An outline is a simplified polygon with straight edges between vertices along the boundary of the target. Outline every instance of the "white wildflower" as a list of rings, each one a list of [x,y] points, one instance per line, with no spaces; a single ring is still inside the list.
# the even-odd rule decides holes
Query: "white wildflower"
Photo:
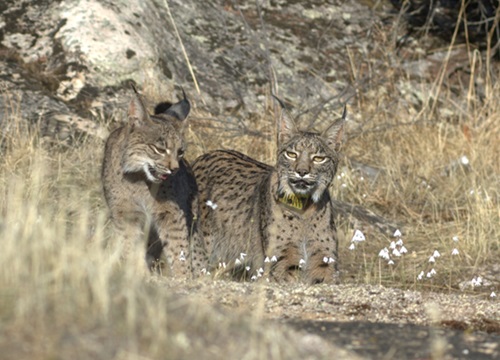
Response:
[[[493,291],[490,295],[490,298],[495,298],[496,297],[496,293],[494,292]]]
[[[250,271],[251,267],[250,266],[246,266],[245,269],[246,271]]]
[[[431,263],[435,263],[435,259],[434,256],[431,256],[428,261]]]
[[[185,256],[184,251],[181,251],[179,258],[179,260],[183,262],[186,261],[186,257]]]
[[[459,241],[459,237],[457,236],[453,236],[452,239],[454,242],[458,242]]]
[[[397,246],[403,246],[403,241],[400,237],[396,243]]]
[[[405,246],[401,246],[400,250],[398,251],[402,254],[404,254],[408,252],[407,248]]]
[[[479,276],[475,277],[471,280],[471,283],[473,287],[480,286],[482,285],[482,281],[483,282],[481,277]]]
[[[307,262],[303,259],[300,259],[299,264],[299,268],[303,268],[301,267]]]
[[[329,257],[328,260],[328,264],[334,263],[335,261],[336,260],[331,257]]]
[[[458,255],[459,255],[459,252],[457,248],[454,248],[452,251],[451,255],[455,255],[453,256]]]
[[[276,255],[272,256],[271,261],[272,262],[277,262],[278,260],[276,256],[274,256]]]
[[[266,257],[264,261],[266,264],[266,262],[270,262],[270,258],[268,257]]]
[[[244,260],[244,258],[248,255],[245,253],[240,253],[240,259],[243,260]]]
[[[363,233],[359,230],[356,230],[352,239],[351,242],[360,242],[365,241],[365,237]]]
[[[257,276],[255,275],[254,274],[251,278],[252,282],[253,281],[257,280]]]
[[[470,161],[469,160],[467,157],[468,156],[463,155],[460,159],[460,162],[464,165],[468,165]]]
[[[347,184],[343,183],[341,185],[342,188],[346,188],[347,186]]]
[[[258,273],[263,274],[264,273],[264,269],[262,267],[258,269],[257,272]]]
[[[388,263],[388,265],[394,265],[394,261],[393,260],[389,260]]]
[[[436,272],[433,267],[430,272],[433,276],[434,274],[435,276]]]
[[[354,243],[351,243],[350,247],[349,245],[349,250],[355,250],[355,248],[356,248]]]
[[[390,249],[395,249],[396,247],[396,243],[393,241],[392,240],[389,246]]]
[[[427,278],[431,278],[432,276],[432,275],[429,271],[426,275]]]
[[[217,210],[215,209],[219,206],[218,205],[210,200],[207,200],[206,203],[206,205],[213,209],[213,210]]]
[[[394,249],[393,251],[392,249],[392,255],[399,257],[401,256],[401,254],[398,249]]]
[[[402,234],[399,229],[398,229],[394,232],[393,237],[401,237],[402,235]]]
[[[389,250],[386,248],[382,249],[379,253],[378,256],[384,259],[389,260],[390,258],[389,254]]]
[[[235,265],[241,265],[242,264],[240,260],[238,259],[235,260]]]
[[[432,256],[435,258],[437,258],[441,256],[439,252],[436,250],[435,250]]]
[[[424,271],[421,271],[417,277],[417,280],[422,280],[422,278],[423,278],[425,274],[424,275]]]
[[[323,260],[324,263],[328,263],[328,257],[324,257]]]

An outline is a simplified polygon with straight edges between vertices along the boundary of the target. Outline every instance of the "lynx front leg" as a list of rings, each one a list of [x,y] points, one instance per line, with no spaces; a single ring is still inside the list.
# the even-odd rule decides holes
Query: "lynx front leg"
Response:
[[[304,278],[305,282],[310,284],[329,283],[337,283],[340,277],[338,277],[336,240],[333,236],[332,238],[327,238],[311,240],[306,245],[307,257],[307,261],[303,268],[304,272]]]
[[[288,282],[295,281],[300,277],[299,274],[305,260],[301,256],[301,252],[297,244],[288,242],[282,242],[281,244],[277,244],[275,248],[268,253],[268,258],[276,261],[270,261],[271,266],[270,275],[271,278],[277,281],[283,281]]]

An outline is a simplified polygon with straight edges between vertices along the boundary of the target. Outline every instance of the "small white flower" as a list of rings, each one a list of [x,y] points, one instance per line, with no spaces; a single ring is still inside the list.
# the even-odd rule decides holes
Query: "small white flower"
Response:
[[[394,265],[394,261],[393,260],[389,260],[388,263],[388,265]]]
[[[463,155],[460,159],[460,162],[464,165],[468,165],[470,161],[469,160],[467,157],[468,156]]]
[[[300,259],[299,264],[299,268],[303,268],[301,267],[307,262],[303,259]]]
[[[347,184],[343,183],[341,185],[342,188],[346,188],[347,186]]]
[[[186,258],[184,254],[184,251],[181,251],[179,258],[179,260],[183,262],[186,261]]]
[[[250,271],[251,267],[249,266],[247,266],[245,267],[246,271]]]
[[[393,255],[397,257],[400,257],[401,255],[400,251],[396,249],[395,248],[392,252]]]
[[[393,241],[392,240],[389,246],[390,249],[395,249],[396,247],[396,243]]]
[[[382,249],[379,253],[378,256],[384,259],[389,260],[390,258],[389,254],[389,250],[386,248]]]
[[[240,253],[240,259],[242,260],[248,255],[246,253]]]
[[[368,196],[365,194],[363,194],[362,197],[365,198]]]
[[[432,274],[430,275],[435,275],[436,273],[436,272],[433,267],[430,272]]]
[[[266,257],[264,261],[266,264],[266,262],[270,262],[270,261],[269,257]]]
[[[349,250],[355,250],[355,244],[353,243],[351,243],[350,247],[349,245]]]
[[[257,273],[262,274],[264,273],[264,269],[262,267],[258,269],[257,272]]]
[[[356,230],[352,239],[351,242],[360,242],[365,241],[365,237],[363,233],[359,230]]]
[[[455,242],[458,242],[459,241],[459,237],[457,236],[453,236],[452,240]]]
[[[426,275],[427,278],[431,278],[432,276],[432,275],[429,271]]]
[[[402,234],[401,233],[399,229],[398,229],[394,232],[393,237],[401,237]]]
[[[329,257],[328,260],[328,264],[334,263],[335,261],[336,260],[331,257]]]
[[[431,263],[435,263],[435,259],[434,256],[431,256],[428,261]]]
[[[481,286],[482,284],[482,279],[479,275],[478,277],[474,277],[471,281],[472,286],[474,287]]]
[[[407,248],[404,246],[402,246],[399,251],[401,254],[404,254],[408,252]]]
[[[496,293],[494,292],[493,291],[490,295],[490,298],[495,298],[496,297]]]
[[[437,258],[441,256],[439,252],[436,250],[435,250],[432,256],[435,258]]]
[[[215,209],[219,206],[218,205],[210,200],[207,200],[206,203],[206,205],[213,209],[213,210],[217,210]]]
[[[253,281],[257,280],[257,276],[255,275],[254,274],[251,278],[252,282]]]
[[[343,172],[341,172],[340,176],[343,177],[345,177],[345,173]]]
[[[403,241],[400,237],[396,243],[397,246],[403,246]]]
[[[364,177],[362,176],[360,176],[359,179],[360,181],[364,181]]]
[[[240,260],[238,259],[235,260],[235,265],[241,265],[242,264]]]
[[[458,255],[459,255],[459,252],[457,248],[454,248],[452,251],[451,255],[455,255],[453,256]]]
[[[207,268],[203,268],[201,271],[202,274],[207,275],[207,276],[211,274],[210,272],[205,269]]]
[[[328,263],[328,257],[324,257],[323,260],[324,263]]]
[[[272,262],[277,262],[278,260],[276,256],[274,256],[276,255],[272,256],[271,261]]]
[[[422,280],[422,278],[423,278],[425,274],[424,275],[424,271],[421,271],[417,277],[417,280]]]

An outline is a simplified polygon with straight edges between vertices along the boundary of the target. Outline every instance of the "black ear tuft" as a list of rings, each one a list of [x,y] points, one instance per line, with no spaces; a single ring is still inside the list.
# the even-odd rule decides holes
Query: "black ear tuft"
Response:
[[[164,113],[172,106],[172,103],[168,102],[162,102],[158,104],[157,104],[154,110],[154,114],[156,115]]]

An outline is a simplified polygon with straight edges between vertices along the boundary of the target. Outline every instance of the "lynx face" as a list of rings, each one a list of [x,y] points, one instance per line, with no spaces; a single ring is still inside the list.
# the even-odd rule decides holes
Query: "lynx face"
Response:
[[[322,133],[300,132],[297,128],[293,120],[287,112],[283,111],[280,121],[279,138],[279,146],[277,170],[279,179],[279,187],[280,195],[288,196],[297,195],[303,198],[311,198],[313,202],[318,202],[332,181],[338,167],[338,156],[342,135],[342,126],[345,119],[345,114]]]
[[[338,164],[337,154],[325,144],[321,137],[316,134],[306,133],[297,139],[293,139],[284,146],[282,151],[278,154],[278,162],[277,169],[280,182],[280,189],[283,194],[288,195],[295,194],[304,197],[311,197],[313,201],[317,203],[333,179]]]
[[[149,181],[156,183],[161,183],[178,170],[180,160],[184,155],[186,145],[183,136],[184,123],[180,113],[177,108],[186,107],[183,111],[187,114],[189,110],[189,103],[184,100],[169,108],[164,113],[154,116],[150,116],[140,108],[136,108],[136,104],[132,102],[129,111],[129,121],[131,124],[128,137],[128,146],[123,154],[122,165],[124,173],[143,172]]]

